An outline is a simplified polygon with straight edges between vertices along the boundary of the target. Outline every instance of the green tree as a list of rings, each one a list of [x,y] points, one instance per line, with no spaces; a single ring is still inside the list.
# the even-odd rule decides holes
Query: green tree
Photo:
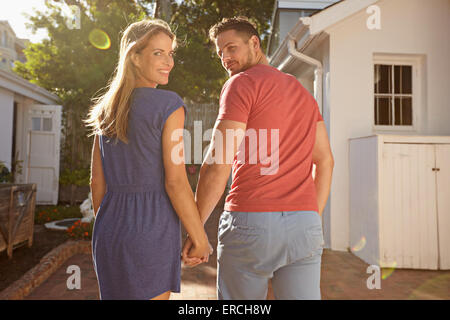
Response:
[[[113,73],[117,62],[120,38],[120,32],[124,30],[128,24],[145,18],[146,14],[145,2],[98,0],[66,0],[64,5],[62,1],[46,1],[47,11],[35,11],[33,16],[27,16],[32,23],[28,25],[34,31],[40,28],[46,28],[50,39],[45,39],[40,43],[31,44],[24,50],[27,60],[24,64],[17,61],[14,70],[17,74],[59,96],[63,109],[62,117],[64,144],[62,148],[62,169],[74,170],[88,167],[92,143],[92,137],[88,138],[86,128],[81,120],[85,118],[93,97],[104,89]],[[72,18],[79,19],[79,28],[67,22],[67,9],[68,5],[77,6],[79,15]]]
[[[261,45],[266,46],[274,0],[187,0],[183,1],[167,0],[59,0],[46,0],[46,12],[35,11],[33,16],[28,17],[30,21],[29,27],[33,30],[45,27],[50,37],[40,43],[30,44],[25,50],[27,61],[23,63],[17,61],[14,70],[17,74],[59,96],[63,109],[63,137],[61,170],[68,169],[72,171],[89,167],[92,137],[88,138],[86,128],[81,120],[85,118],[93,97],[103,92],[114,71],[117,62],[121,32],[131,23],[153,15],[151,4],[163,7],[169,2],[172,14],[161,14],[157,9],[157,15],[170,23],[182,44],[177,52],[175,66],[168,85],[162,87],[176,92],[184,98],[196,102],[217,102],[223,82],[227,79],[227,75],[215,53],[215,49],[208,39],[208,31],[211,26],[224,17],[243,15],[250,17],[256,23],[263,40]],[[71,26],[63,9],[65,5],[77,6],[80,15],[73,18],[79,22],[79,28]]]

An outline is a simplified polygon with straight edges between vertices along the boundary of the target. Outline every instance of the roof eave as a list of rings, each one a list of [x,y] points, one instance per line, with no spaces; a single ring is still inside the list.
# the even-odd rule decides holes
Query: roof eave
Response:
[[[333,25],[353,14],[379,1],[380,0],[346,0],[337,3],[320,11],[309,17],[301,17],[285,38],[281,44],[270,58],[269,63],[275,67],[277,67],[288,58],[287,41],[292,40],[297,41],[297,49],[301,52],[305,50],[317,37],[320,34],[328,29]]]
[[[57,103],[60,101],[60,98],[56,95],[39,86],[32,83],[26,80],[11,72],[0,69],[0,79],[0,83],[4,81],[4,84],[9,82],[11,85],[4,85],[0,86],[15,92],[17,91],[13,89],[15,84],[16,88],[22,87],[24,91],[30,93],[28,94],[21,93],[33,99],[46,104]]]
[[[293,40],[296,42],[298,47],[302,46],[304,42],[305,43],[310,43],[312,36],[309,29],[308,25],[304,24],[301,17],[293,28],[283,40],[283,41],[274,53],[269,59],[269,62],[272,66],[277,67],[284,61],[285,61],[287,56],[289,56],[288,47],[288,41]]]

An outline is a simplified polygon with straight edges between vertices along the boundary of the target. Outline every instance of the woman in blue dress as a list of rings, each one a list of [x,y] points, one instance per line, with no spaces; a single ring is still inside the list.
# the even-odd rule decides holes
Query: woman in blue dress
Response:
[[[120,45],[120,55],[116,70],[105,94],[95,99],[86,122],[92,129],[95,136],[93,145],[90,182],[95,220],[92,238],[92,254],[101,299],[169,299],[171,292],[180,292],[181,268],[181,221],[194,245],[190,252],[191,261],[207,261],[211,249],[185,171],[182,133],[186,109],[182,100],[175,92],[155,88],[168,83],[169,74],[174,65],[173,54],[176,44],[176,38],[165,21],[154,19],[132,23],[123,33]]]

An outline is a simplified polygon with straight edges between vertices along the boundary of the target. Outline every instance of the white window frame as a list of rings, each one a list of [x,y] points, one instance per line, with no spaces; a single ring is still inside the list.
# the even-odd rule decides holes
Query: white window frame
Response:
[[[375,54],[371,68],[372,76],[372,80],[374,77],[374,67],[376,64],[395,65],[407,65],[412,67],[412,126],[398,125],[376,125],[374,113],[375,107],[373,103],[375,100],[375,94],[372,83],[371,89],[372,88],[372,110],[371,114],[372,118],[372,128],[374,132],[382,132],[384,133],[388,131],[395,132],[417,132],[419,129],[419,121],[421,120],[418,115],[422,114],[422,103],[421,82],[423,81],[422,74],[422,65],[420,56],[406,55],[399,55]],[[394,104],[392,106],[394,109]]]
[[[40,119],[40,126],[39,130],[33,130],[33,123],[31,123],[30,131],[35,132],[53,132],[53,124],[51,114],[50,115],[50,116],[46,114],[45,115],[41,115],[37,114],[36,115],[32,115],[31,120],[31,122],[33,118]],[[44,119],[49,119],[51,120],[50,124],[51,128],[51,130],[44,130]]]

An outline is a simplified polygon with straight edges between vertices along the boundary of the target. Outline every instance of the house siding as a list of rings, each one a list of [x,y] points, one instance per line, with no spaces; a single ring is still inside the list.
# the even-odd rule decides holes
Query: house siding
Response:
[[[0,161],[4,163],[8,169],[11,170],[12,149],[13,129],[14,103],[14,94],[11,92],[0,88]]]
[[[383,0],[376,3],[381,12],[381,30],[369,30],[365,24],[370,14],[361,11],[343,20],[326,30],[330,37],[330,90],[332,94],[329,107],[330,139],[335,160],[331,196],[329,201],[332,209],[330,217],[331,239],[332,249],[345,250],[349,247],[349,139],[381,133],[374,128],[373,95],[373,65],[374,55],[381,53],[414,56],[419,57],[423,76],[419,85],[421,89],[421,100],[417,102],[414,112],[418,112],[418,125],[415,131],[403,132],[401,134],[422,135],[450,135],[450,110],[448,103],[450,96],[448,88],[450,69],[450,43],[445,30],[450,30],[450,0],[435,0],[432,5],[426,5],[420,0]],[[398,133],[397,131],[383,133]]]

